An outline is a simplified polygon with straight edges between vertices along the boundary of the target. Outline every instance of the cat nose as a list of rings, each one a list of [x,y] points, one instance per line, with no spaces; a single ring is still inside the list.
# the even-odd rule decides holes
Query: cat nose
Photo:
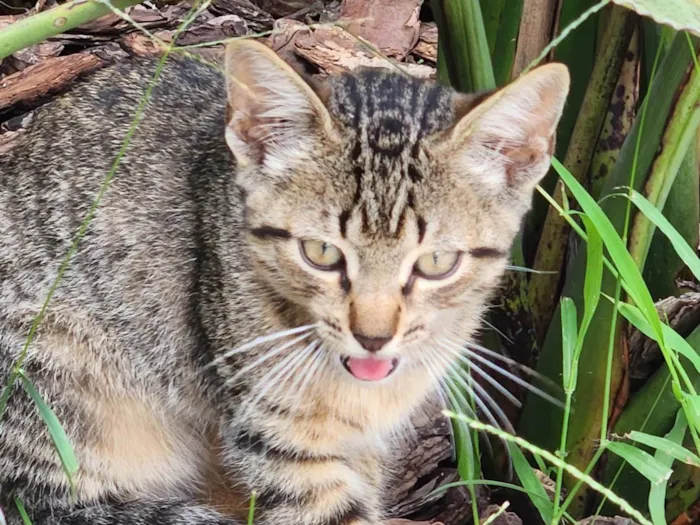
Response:
[[[383,348],[393,337],[371,337],[356,333],[353,333],[354,337],[360,344],[363,348],[370,352],[377,352]]]

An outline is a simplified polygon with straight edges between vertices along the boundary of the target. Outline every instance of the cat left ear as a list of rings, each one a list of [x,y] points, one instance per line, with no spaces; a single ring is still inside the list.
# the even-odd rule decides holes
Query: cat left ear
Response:
[[[332,121],[327,109],[313,90],[295,71],[264,44],[251,40],[241,40],[230,43],[227,47],[225,62],[227,95],[226,140],[241,167],[253,164],[263,165],[266,160],[289,167],[299,160],[313,148],[314,140],[321,133],[331,134],[333,128]]]
[[[451,131],[449,140],[452,157],[457,164],[457,168],[482,185],[497,192],[510,188],[530,192],[548,171],[554,146],[555,131],[562,114],[570,83],[569,71],[563,64],[548,64],[537,68],[487,98],[458,121]]]

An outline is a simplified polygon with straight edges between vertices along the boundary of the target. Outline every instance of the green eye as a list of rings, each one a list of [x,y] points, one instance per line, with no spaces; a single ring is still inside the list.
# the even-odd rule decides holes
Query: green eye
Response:
[[[312,240],[300,241],[300,249],[303,257],[306,262],[317,269],[329,271],[337,270],[344,260],[342,252],[338,248],[331,244],[322,241]]]
[[[443,279],[451,275],[457,268],[461,260],[461,252],[436,252],[424,254],[417,259],[414,268],[414,272],[419,276],[428,279]]]

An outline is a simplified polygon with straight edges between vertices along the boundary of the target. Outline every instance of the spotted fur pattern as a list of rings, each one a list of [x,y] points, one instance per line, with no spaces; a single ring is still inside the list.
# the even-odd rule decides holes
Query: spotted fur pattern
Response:
[[[15,385],[0,427],[0,504],[12,525],[20,523],[13,501],[20,497],[36,525],[233,525],[246,516],[250,492],[257,493],[257,525],[376,525],[382,519],[381,492],[391,454],[391,439],[439,382],[457,355],[446,350],[468,342],[503,271],[510,245],[530,204],[532,189],[548,168],[552,139],[569,83],[562,66],[543,67],[496,94],[468,96],[393,72],[370,70],[332,78],[327,87],[316,92],[260,43],[232,44],[227,55],[228,80],[198,62],[171,60],[155,89],[140,126],[57,291],[22,368],[63,423],[80,463],[73,496],[45,425],[22,385]],[[134,59],[102,70],[38,112],[21,146],[0,159],[0,369],[8,370],[19,356],[33,318],[38,313],[68,249],[122,143],[155,64]],[[392,375],[372,385],[354,378],[342,364],[344,359],[369,355],[353,334],[391,339],[376,355],[398,363]],[[440,281],[416,277],[415,260],[424,253],[459,251],[458,270]],[[343,266],[326,272],[307,264],[298,244],[303,238],[329,242],[343,252]]]

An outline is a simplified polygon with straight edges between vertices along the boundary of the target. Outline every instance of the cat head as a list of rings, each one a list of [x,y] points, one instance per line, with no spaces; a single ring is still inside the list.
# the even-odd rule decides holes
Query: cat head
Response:
[[[513,241],[532,200],[533,189],[548,170],[556,128],[570,84],[567,68],[556,63],[540,67],[503,89],[484,95],[467,95],[393,71],[373,69],[332,77],[326,86],[313,88],[265,46],[250,41],[230,45],[226,57],[228,102],[226,140],[238,163],[237,183],[246,194],[246,226],[252,264],[261,278],[313,326],[314,351],[325,353],[327,376],[349,388],[400,388],[405,381],[430,383],[443,373],[475,331],[489,297],[500,282]]]

